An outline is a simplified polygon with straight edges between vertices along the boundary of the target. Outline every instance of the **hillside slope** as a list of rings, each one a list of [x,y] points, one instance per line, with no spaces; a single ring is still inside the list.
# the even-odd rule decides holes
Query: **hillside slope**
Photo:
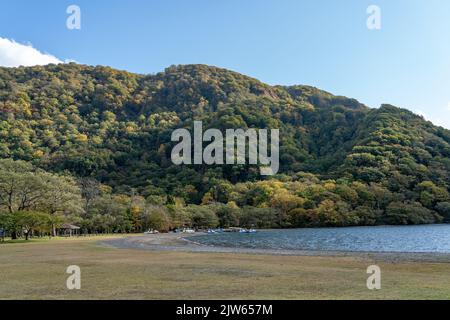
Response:
[[[449,193],[450,181],[450,131],[434,125],[406,110],[387,105],[372,110],[353,99],[334,95],[309,86],[270,86],[252,78],[228,70],[202,65],[173,66],[156,75],[139,75],[104,67],[93,67],[73,64],[23,68],[0,68],[0,157],[26,160],[47,170],[61,172],[67,170],[76,176],[93,177],[110,186],[117,192],[128,192],[132,187],[145,196],[167,194],[183,198],[186,203],[200,203],[207,194],[211,201],[230,202],[266,206],[256,201],[233,199],[216,190],[219,183],[257,183],[263,179],[255,166],[174,166],[170,160],[171,147],[170,134],[177,127],[192,128],[192,120],[202,120],[205,127],[221,128],[280,128],[280,170],[278,180],[287,183],[301,182],[306,185],[319,182],[324,190],[312,204],[301,206],[306,210],[317,207],[326,199],[350,202],[353,209],[370,205],[372,209],[385,210],[390,205],[398,205],[399,209],[422,210],[417,214],[428,216],[419,222],[435,222],[450,213]],[[292,191],[304,197],[303,190]],[[363,185],[368,194],[357,186]],[[385,219],[385,222],[404,223]]]

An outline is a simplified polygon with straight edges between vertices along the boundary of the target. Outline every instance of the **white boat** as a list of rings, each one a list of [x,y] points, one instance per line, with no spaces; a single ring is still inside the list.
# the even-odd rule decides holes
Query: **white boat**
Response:
[[[258,232],[254,229],[243,229],[238,232],[240,233],[254,233]]]
[[[144,234],[157,234],[160,232],[157,230],[150,229],[146,231],[145,230]]]

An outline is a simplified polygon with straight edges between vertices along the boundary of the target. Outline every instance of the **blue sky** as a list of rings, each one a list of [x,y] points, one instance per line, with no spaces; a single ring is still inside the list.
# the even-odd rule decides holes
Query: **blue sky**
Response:
[[[309,84],[331,92],[355,98],[372,107],[377,107],[382,103],[390,103],[420,113],[433,122],[450,128],[450,1],[442,0],[173,0],[97,0],[47,1],[9,0],[0,5],[0,38],[12,40],[21,44],[30,44],[39,51],[51,54],[61,60],[71,59],[84,64],[104,65],[139,73],[156,73],[173,64],[201,63],[232,69],[270,84]],[[66,29],[67,8],[72,3],[81,8],[81,30]],[[381,30],[370,30],[366,27],[367,7],[373,4],[381,8]]]

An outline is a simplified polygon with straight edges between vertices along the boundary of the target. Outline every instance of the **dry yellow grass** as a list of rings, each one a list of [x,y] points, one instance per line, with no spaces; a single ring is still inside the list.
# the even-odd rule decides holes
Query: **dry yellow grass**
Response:
[[[96,244],[98,237],[81,239],[57,239],[25,243],[0,244],[0,299],[450,299],[450,263],[409,262],[391,263],[368,260],[356,257],[315,257],[260,255],[220,253],[196,253],[104,248]],[[366,288],[366,267],[371,264],[378,264],[382,270],[382,290],[371,291]],[[70,265],[81,266],[82,290],[67,290],[66,285],[66,268]]]

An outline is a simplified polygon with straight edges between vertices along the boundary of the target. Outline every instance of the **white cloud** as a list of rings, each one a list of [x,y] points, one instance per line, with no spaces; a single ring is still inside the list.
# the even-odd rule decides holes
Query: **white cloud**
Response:
[[[62,61],[52,55],[45,53],[43,53],[32,47],[32,45],[26,45],[18,43],[13,40],[8,39],[0,37],[0,66],[9,67],[27,66],[44,65],[52,63],[56,64],[63,63]]]

